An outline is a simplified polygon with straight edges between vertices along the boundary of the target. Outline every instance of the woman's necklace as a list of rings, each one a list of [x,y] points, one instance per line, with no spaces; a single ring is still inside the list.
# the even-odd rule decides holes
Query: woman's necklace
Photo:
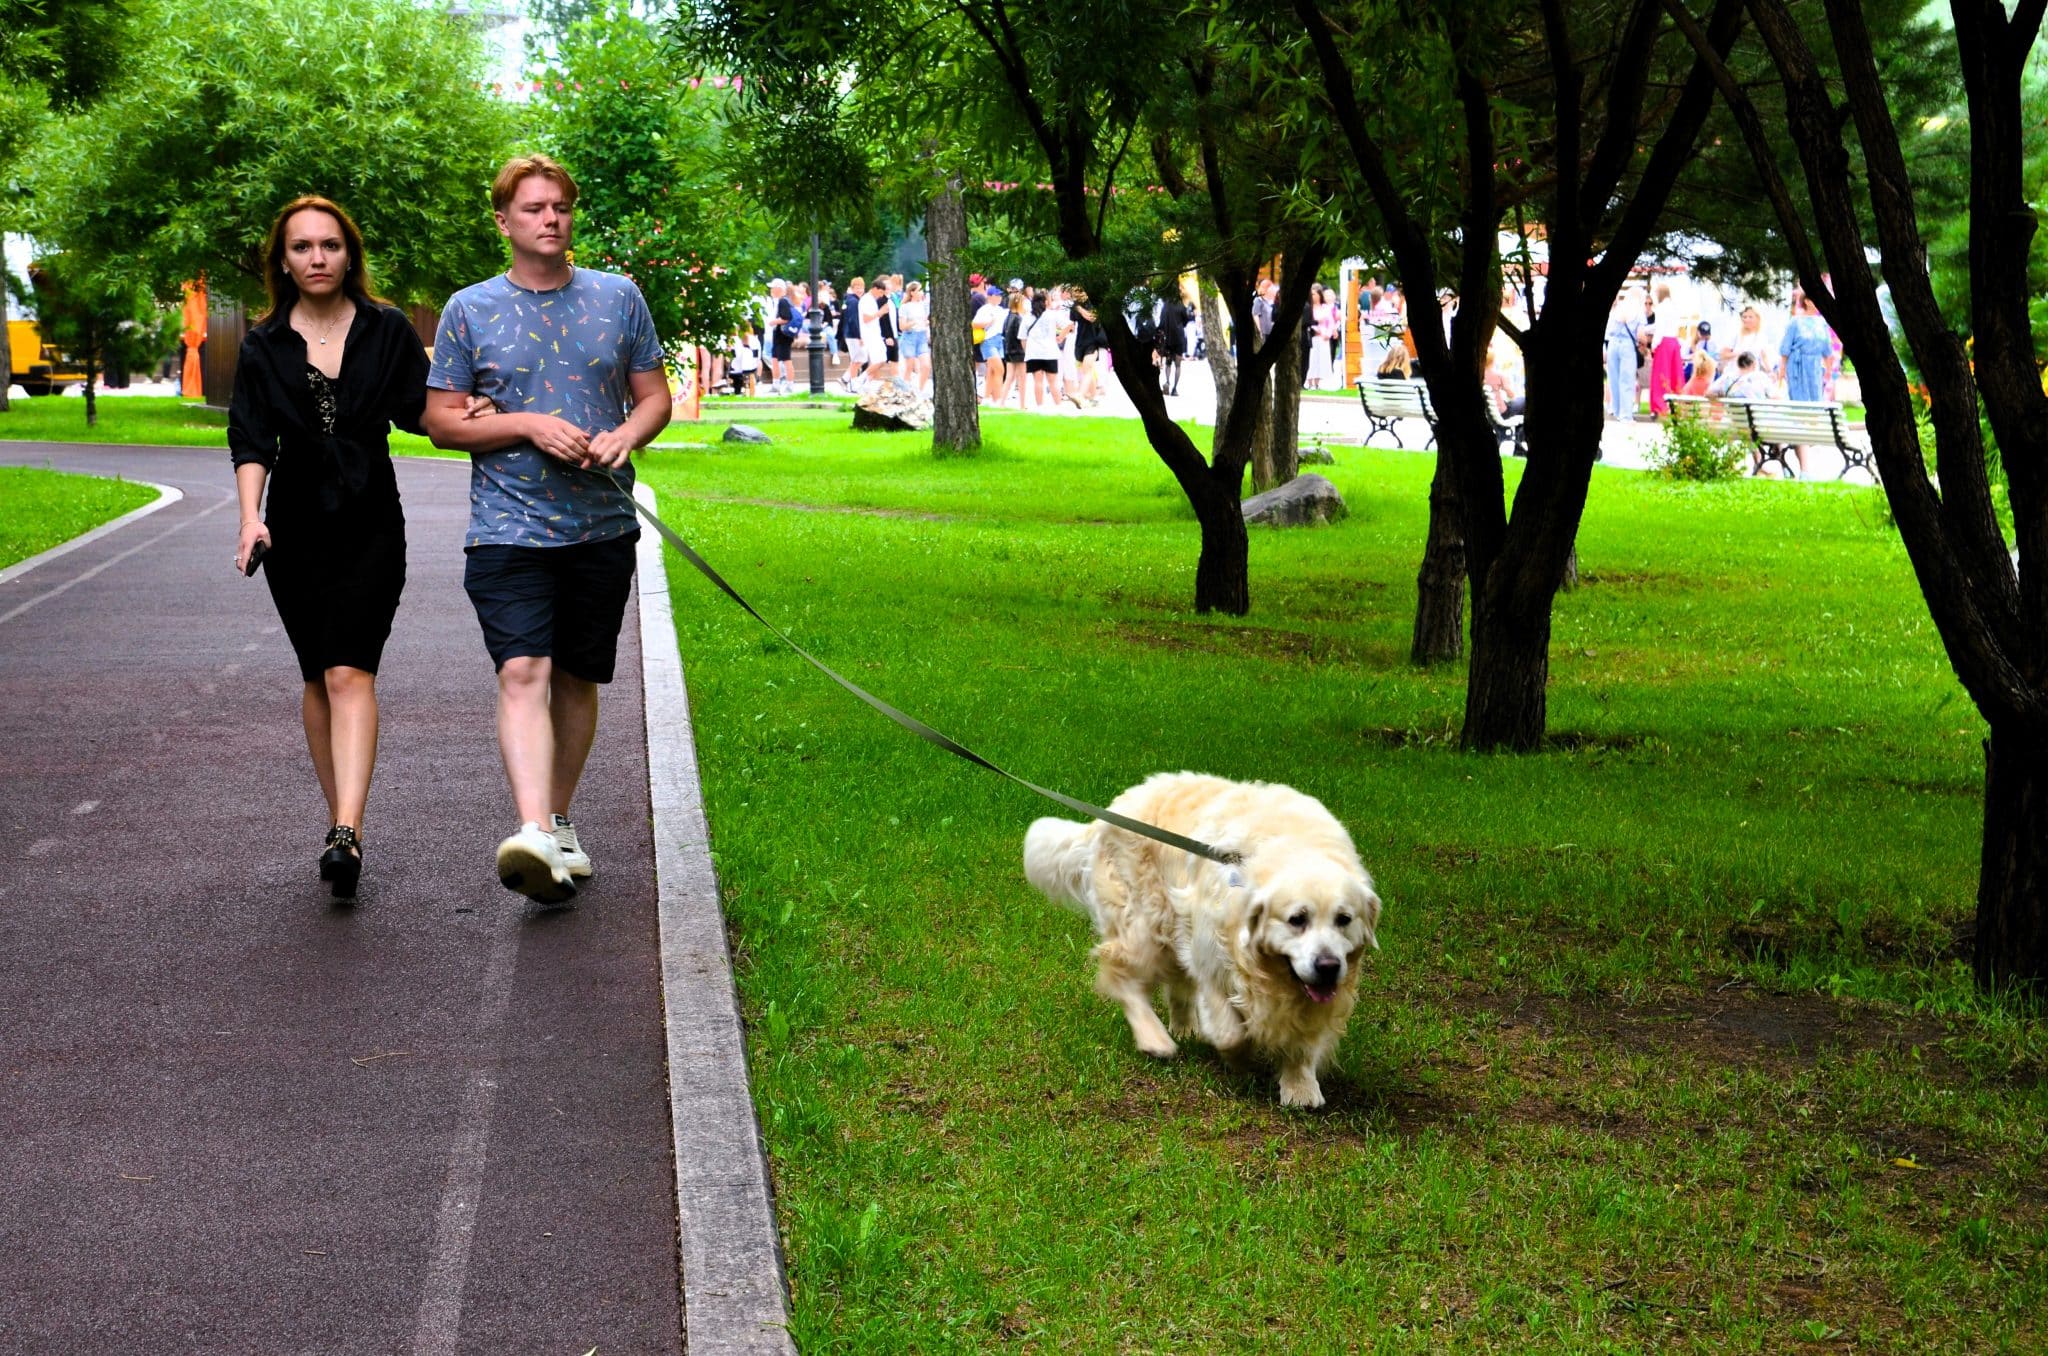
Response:
[[[326,347],[333,329],[345,315],[352,314],[353,306],[345,304],[325,325],[318,337],[318,344]],[[307,316],[309,326],[313,323],[312,318]],[[304,309],[302,305],[300,309],[302,315]]]

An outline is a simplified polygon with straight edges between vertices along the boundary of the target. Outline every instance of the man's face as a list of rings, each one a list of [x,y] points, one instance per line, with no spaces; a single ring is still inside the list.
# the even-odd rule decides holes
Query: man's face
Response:
[[[572,231],[572,210],[561,187],[545,175],[531,174],[519,182],[504,210],[494,215],[500,233],[511,243],[515,254],[551,260],[558,259],[570,248]]]

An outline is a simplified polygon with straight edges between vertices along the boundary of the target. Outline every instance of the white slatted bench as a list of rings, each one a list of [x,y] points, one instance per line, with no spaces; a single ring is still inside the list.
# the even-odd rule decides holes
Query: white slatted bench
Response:
[[[1676,417],[1701,421],[1713,428],[1733,428],[1740,432],[1748,432],[1739,415],[1732,414],[1735,407],[1741,404],[1741,400],[1727,400],[1719,396],[1702,396],[1668,395],[1666,399]]]
[[[1395,425],[1402,418],[1421,418],[1431,430],[1426,446],[1433,447],[1436,441],[1436,415],[1430,400],[1427,385],[1419,380],[1363,378],[1356,384],[1359,398],[1370,427],[1365,442],[1369,446],[1373,436],[1384,431],[1393,437],[1397,447],[1406,448]]]
[[[1754,446],[1752,471],[1759,474],[1765,464],[1775,461],[1789,478],[1793,473],[1786,458],[1794,447],[1831,446],[1845,459],[1838,479],[1845,477],[1851,469],[1863,469],[1875,481],[1878,477],[1874,456],[1868,444],[1853,441],[1840,404],[1829,402],[1754,400],[1728,403],[1732,428],[1747,434]]]

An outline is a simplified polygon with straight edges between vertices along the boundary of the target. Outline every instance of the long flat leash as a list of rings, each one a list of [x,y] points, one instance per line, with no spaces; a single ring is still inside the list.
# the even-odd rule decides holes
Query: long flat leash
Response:
[[[1241,855],[1106,809],[1034,783],[1007,770],[941,732],[860,687],[811,654],[767,619],[655,512],[632,496],[608,468],[603,472],[634,507],[636,513],[701,574],[780,641],[839,686],[903,728],[951,754],[1005,778],[1071,810],[1222,865],[1233,866],[1242,861]]]

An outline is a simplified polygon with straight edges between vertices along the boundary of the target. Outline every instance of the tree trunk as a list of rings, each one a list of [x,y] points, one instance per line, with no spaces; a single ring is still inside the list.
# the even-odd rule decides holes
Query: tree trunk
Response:
[[[2022,734],[2003,734],[1996,727],[1986,745],[1986,781],[1980,881],[1976,918],[1974,969],[1978,986],[1990,992],[2014,987],[2037,999],[2048,996],[2048,744],[2027,741]]]
[[[1522,609],[1507,602],[1507,588],[1487,587],[1475,595],[1472,624],[1472,648],[1461,746],[1468,750],[1532,752],[1541,747],[1547,715],[1548,644],[1551,630],[1550,608]]]
[[[87,424],[89,428],[96,427],[97,418],[96,409],[96,390],[99,362],[96,350],[89,350],[85,364],[84,401]]]
[[[1199,304],[1204,336],[1210,336],[1205,349],[1216,393],[1216,407],[1211,451],[1212,457],[1224,434],[1230,411],[1236,398],[1238,379],[1238,366],[1227,345],[1221,342],[1224,329],[1224,308],[1220,295],[1206,285],[1199,289]],[[1258,457],[1255,449],[1253,458],[1254,486],[1258,487]]]
[[[970,347],[972,310],[960,259],[967,245],[967,226],[958,175],[950,176],[928,206],[926,233],[930,260],[930,328],[933,380],[933,447],[935,455],[972,453],[981,446],[973,351]]]
[[[1239,617],[1249,612],[1249,537],[1236,489],[1212,480],[1211,489],[1190,496],[1202,534],[1197,568],[1195,605],[1197,612],[1220,612]]]
[[[1298,476],[1299,414],[1302,380],[1299,344],[1278,323],[1267,342],[1279,345],[1272,370],[1271,388],[1270,455],[1273,486],[1287,483]]]
[[[1272,375],[1269,371],[1257,390],[1258,415],[1250,451],[1255,493],[1272,488],[1278,483],[1273,459],[1274,437],[1274,405],[1272,383]]]
[[[1472,642],[1461,746],[1469,750],[1533,752],[1542,744],[1547,718],[1548,649],[1555,599],[1573,554],[1603,420],[1599,371],[1587,363],[1568,360],[1573,346],[1557,341],[1531,358],[1530,457],[1507,529],[1490,551],[1472,547]],[[1498,447],[1486,429],[1465,429],[1464,440],[1446,417],[1440,436],[1455,454],[1461,446],[1471,467],[1498,471]],[[1490,450],[1482,453],[1474,441],[1483,438]]]
[[[1465,592],[1467,564],[1460,502],[1450,457],[1439,454],[1431,486],[1429,521],[1423,558],[1418,575],[1418,599],[1411,650],[1411,663],[1426,665],[1454,661],[1463,655]]]

